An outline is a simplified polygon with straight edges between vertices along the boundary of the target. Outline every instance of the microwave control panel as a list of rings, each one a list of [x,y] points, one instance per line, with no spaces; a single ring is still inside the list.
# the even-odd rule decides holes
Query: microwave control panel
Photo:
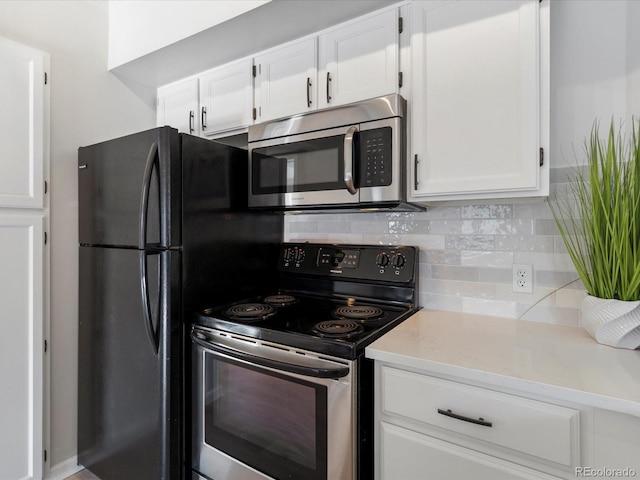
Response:
[[[367,187],[386,186],[391,185],[392,179],[392,131],[391,127],[383,127],[383,128],[361,131],[359,135],[360,147],[361,168],[360,173],[360,187]]]

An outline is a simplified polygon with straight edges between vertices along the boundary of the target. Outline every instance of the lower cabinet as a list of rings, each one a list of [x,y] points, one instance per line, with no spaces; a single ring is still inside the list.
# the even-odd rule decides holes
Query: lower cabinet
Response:
[[[551,476],[487,455],[403,428],[382,421],[379,426],[381,449],[383,453],[381,458],[378,478],[392,480],[424,480],[428,479],[447,480],[516,480],[557,479],[558,477]]]
[[[576,478],[576,472],[584,465],[594,465],[593,446],[597,444],[590,436],[593,432],[593,408],[561,402],[545,401],[502,391],[459,382],[454,378],[439,378],[432,374],[376,362],[376,480],[482,480],[561,479]]]
[[[412,369],[403,366],[376,361],[375,414],[376,480],[507,480],[528,479],[627,478],[640,476],[640,417],[548,397],[532,399],[530,395],[501,391],[501,387],[470,385],[455,378],[442,378],[436,373]]]
[[[43,437],[43,331],[45,295],[44,238],[44,214],[6,213],[0,210],[0,338],[0,383],[2,390],[0,398],[0,480],[22,480],[42,478]]]

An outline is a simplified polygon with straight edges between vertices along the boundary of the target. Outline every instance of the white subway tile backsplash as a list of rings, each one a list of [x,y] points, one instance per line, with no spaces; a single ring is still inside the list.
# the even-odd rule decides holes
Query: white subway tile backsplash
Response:
[[[535,219],[535,231],[536,235],[560,235],[556,222],[552,219]]]
[[[577,324],[578,305],[585,292],[580,281],[570,283],[578,277],[562,242],[547,202],[536,200],[528,203],[451,206],[430,206],[427,211],[406,213],[396,212],[298,214],[285,216],[285,239],[289,241],[307,241],[393,245],[400,244],[417,246],[420,250],[420,305],[424,307],[502,316],[573,325]],[[534,290],[532,294],[514,293],[512,289],[512,263],[532,264],[534,274]],[[566,196],[570,190],[569,185],[554,183],[552,187],[552,195]]]
[[[505,268],[509,267],[514,263],[513,258],[513,252],[493,252],[471,251],[461,251],[461,265],[466,266],[474,266],[488,268]]]
[[[430,278],[423,281],[420,286],[420,290],[435,294],[448,295],[487,299],[496,299],[496,286],[488,283],[448,280]]]
[[[478,206],[466,206],[461,208],[461,218],[466,219],[471,219],[480,218],[484,219],[491,218],[513,218],[513,206],[509,205],[480,205]]]
[[[447,235],[445,238],[446,248],[449,250],[475,250],[490,251],[495,249],[495,237],[490,235]]]
[[[428,223],[428,232],[434,234],[471,234],[478,233],[478,220],[433,220]]]
[[[420,254],[421,261],[431,264],[440,265],[461,265],[461,252],[457,251],[421,249]]]
[[[438,278],[452,280],[473,281],[478,282],[479,278],[479,270],[477,267],[467,266],[459,266],[445,265],[431,264],[431,274],[432,278]]]
[[[545,252],[553,253],[555,250],[554,236],[536,235],[497,235],[494,237],[495,251],[522,251]]]
[[[533,226],[535,221],[531,219],[512,219],[508,220],[498,219],[486,219],[478,222],[478,233],[486,235],[512,235],[533,234],[534,232]]]
[[[474,298],[464,297],[462,303],[464,312],[486,315],[500,316],[514,318],[516,317],[516,306],[515,302],[499,300],[487,300]]]

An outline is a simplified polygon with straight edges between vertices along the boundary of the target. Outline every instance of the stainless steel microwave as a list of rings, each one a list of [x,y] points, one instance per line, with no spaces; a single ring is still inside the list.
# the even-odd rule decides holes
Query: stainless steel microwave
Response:
[[[249,206],[255,208],[309,209],[342,208],[372,209],[376,208],[417,209],[406,204],[405,126],[406,102],[400,95],[393,94],[343,106],[302,114],[248,127],[249,164]]]

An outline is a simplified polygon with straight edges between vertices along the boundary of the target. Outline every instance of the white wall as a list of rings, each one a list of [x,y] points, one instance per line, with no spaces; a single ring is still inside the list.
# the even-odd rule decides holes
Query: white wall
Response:
[[[76,456],[77,364],[77,147],[155,126],[155,112],[146,105],[107,70],[108,26],[108,11],[106,1],[0,1],[0,36],[6,37],[49,53],[51,60],[51,142],[50,208],[51,216],[51,317],[50,321],[51,419],[49,465],[55,466]]]
[[[239,0],[231,1],[187,0],[143,1],[137,0],[109,0],[109,59],[108,64],[111,69],[226,21],[267,3],[272,0]]]

